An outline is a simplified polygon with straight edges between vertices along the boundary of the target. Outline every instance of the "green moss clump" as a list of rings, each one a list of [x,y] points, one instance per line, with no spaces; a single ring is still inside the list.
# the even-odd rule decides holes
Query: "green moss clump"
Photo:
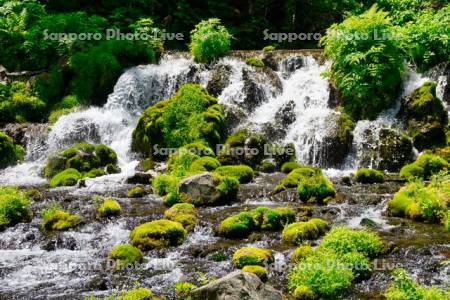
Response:
[[[246,266],[251,266],[255,265],[260,266],[264,266],[270,264],[274,262],[274,258],[271,250],[264,249],[252,247],[243,247],[235,252],[232,259],[235,267],[240,269]]]
[[[212,171],[216,170],[217,168],[221,166],[220,162],[217,159],[213,157],[205,156],[206,157],[201,157],[194,161],[189,168],[189,171],[193,173],[199,172]]]
[[[168,220],[157,220],[142,224],[133,229],[130,235],[130,239],[132,244],[137,247],[143,250],[150,250],[156,248],[171,246],[176,246],[181,244],[184,240],[188,232],[183,228],[182,224]]]
[[[349,115],[342,111],[341,111],[337,124],[339,128],[339,138],[341,142],[347,144],[351,142],[351,138],[352,132],[355,128],[355,124],[352,119]]]
[[[164,205],[168,206],[169,207],[173,206],[173,205],[181,202],[181,200],[177,192],[171,192],[164,196],[163,201]]]
[[[150,289],[144,288],[137,288],[123,293],[116,299],[121,300],[156,300],[159,298],[154,297],[153,293]]]
[[[290,173],[294,170],[301,167],[301,165],[294,161],[291,161],[284,163],[281,168],[281,172],[286,173],[284,174],[288,174]]]
[[[393,281],[386,291],[384,295],[387,300],[419,299],[430,300],[445,300],[450,298],[450,292],[448,291],[442,290],[436,287],[429,287],[421,286],[415,282],[407,272],[403,269],[396,269],[393,273]]]
[[[353,251],[355,252],[349,252],[342,255],[341,258],[342,262],[346,264],[352,271],[355,277],[356,278],[361,279],[365,279],[369,278],[371,273],[370,264],[369,258],[364,254],[359,252]]]
[[[276,49],[275,46],[269,45],[270,46],[266,46],[261,50],[266,53],[269,52],[274,51]]]
[[[98,209],[99,216],[102,217],[116,216],[120,214],[122,211],[122,209],[120,205],[116,200],[112,199],[106,199],[101,205]]]
[[[13,139],[4,133],[0,131],[0,169],[13,165],[20,161],[24,158],[25,151],[23,147],[14,143]]]
[[[275,192],[279,192],[286,189],[287,188],[297,187],[301,180],[304,178],[314,177],[319,176],[323,176],[322,173],[321,169],[316,167],[301,167],[293,170],[285,177],[275,189]]]
[[[300,295],[304,296],[304,290],[312,291],[316,298],[324,297],[325,298],[335,299],[347,290],[350,286],[354,278],[352,271],[344,264],[334,252],[325,253],[314,251],[300,262],[289,274],[288,285],[289,289],[295,292],[297,288],[302,287]],[[309,291],[307,295],[311,295]]]
[[[242,271],[255,274],[257,276],[264,282],[267,281],[268,277],[268,273],[266,269],[264,267],[257,265],[247,265],[242,268]]]
[[[295,250],[292,255],[291,260],[293,263],[297,263],[302,259],[308,256],[313,251],[312,247],[306,244],[304,245],[302,245],[295,249]]]
[[[43,210],[42,215],[43,222],[41,226],[43,230],[48,231],[63,231],[74,227],[78,225],[79,221],[79,215],[72,215],[67,212],[62,210],[59,206],[55,205],[47,208]]]
[[[197,286],[189,282],[177,282],[175,285],[176,295],[181,299],[187,299],[191,298],[189,296],[191,291],[197,288]]]
[[[176,193],[178,189],[177,187],[179,182],[179,178],[176,177],[176,176],[164,174],[159,174],[153,179],[152,184],[153,187],[158,195],[163,196],[167,195],[167,194],[175,192]]]
[[[51,187],[68,186],[73,186],[77,184],[77,182],[83,178],[82,174],[75,169],[71,168],[69,168],[57,174],[51,179],[50,184]]]
[[[275,172],[277,167],[276,166],[274,163],[268,160],[264,160],[257,166],[256,170],[262,172],[267,173],[271,173]]]
[[[293,295],[292,295],[295,300],[312,300],[316,299],[314,293],[310,287],[305,285],[301,285],[295,288]]]
[[[260,68],[265,67],[265,65],[263,61],[259,59],[255,58],[250,58],[246,59],[246,64],[254,67]]]
[[[59,119],[61,116],[66,115],[73,112],[77,110],[77,108],[63,108],[65,109],[61,109],[53,110],[50,114],[48,118],[48,122],[50,125],[54,125]]]
[[[236,166],[222,166],[216,169],[215,172],[216,173],[222,176],[232,177],[236,178],[239,182],[240,183],[247,183],[251,181],[253,179],[254,175],[253,169],[251,167],[244,165],[238,165]]]
[[[287,225],[284,229],[282,233],[282,237],[283,241],[293,244],[298,245],[306,240],[311,239],[316,239],[323,234],[329,229],[329,225],[326,221],[319,219],[312,219],[306,222],[298,222]]]
[[[364,168],[362,168],[357,171],[356,176],[356,181],[362,183],[366,184],[379,183],[383,183],[384,181],[384,173],[381,171],[370,169]]]
[[[128,198],[140,198],[144,196],[144,191],[141,186],[138,186],[131,188],[127,193]]]
[[[450,163],[441,157],[436,155],[430,154],[423,154],[418,157],[416,161],[403,167],[400,172],[400,176],[408,179],[417,178],[421,178],[427,180],[433,175],[437,174],[442,171],[446,171],[446,170],[450,169]]]
[[[348,253],[355,252],[361,253],[369,258],[373,258],[379,255],[383,252],[383,244],[381,238],[376,234],[366,230],[355,230],[344,226],[340,226],[332,229],[323,239],[319,247],[320,250],[329,250],[333,251],[339,255],[343,255]]]
[[[300,200],[304,202],[311,200],[316,200],[320,202],[329,197],[334,197],[336,193],[333,185],[329,179],[322,175],[320,176],[306,177],[302,179],[299,184],[297,189]]]
[[[255,226],[252,214],[247,212],[242,212],[227,218],[221,222],[219,229],[219,233],[224,236],[231,238],[242,238],[248,236],[252,231]]]
[[[126,265],[132,264],[139,263],[143,261],[143,255],[140,249],[130,245],[124,244],[120,244],[122,245],[117,245],[113,247],[108,256],[108,259],[115,261],[115,269],[120,268]]]
[[[50,182],[59,181],[55,186],[68,185],[72,185],[76,184],[75,179],[79,180],[87,177],[92,178],[105,175],[108,173],[115,173],[119,168],[117,165],[117,155],[112,149],[104,145],[95,145],[83,142],[74,145],[50,156],[44,168],[44,175],[48,178],[52,178]],[[67,180],[67,184],[61,181],[62,177],[59,176],[56,181],[55,177],[68,169],[74,169],[66,173],[63,173],[66,177],[69,173],[71,178]],[[75,169],[78,173],[74,172]]]
[[[226,176],[219,176],[213,173],[213,175],[218,182],[219,182],[216,188],[219,193],[219,196],[217,200],[216,198],[216,202],[228,202],[236,199],[237,198],[237,194],[239,190],[240,185],[238,180],[234,177]]]
[[[143,154],[155,160],[161,160],[168,156],[164,154],[154,155],[153,146],[160,148],[178,148],[187,144],[200,141],[212,147],[222,140],[224,132],[224,125],[223,121],[224,117],[222,106],[217,103],[217,99],[208,94],[205,88],[195,84],[184,84],[172,98],[165,100],[159,102],[147,109],[140,118],[132,136],[132,149]]]
[[[4,228],[16,225],[16,224],[25,220],[30,216],[30,203],[27,197],[22,191],[15,187],[0,187],[0,230],[3,230]]]
[[[427,186],[420,182],[412,182],[401,188],[388,203],[388,210],[393,216],[406,217],[414,220],[434,222],[444,222],[448,209],[450,189],[450,182],[448,179],[444,180],[436,180]]]
[[[191,42],[189,45],[190,52],[196,62],[206,63],[221,56],[230,50],[231,40],[232,36],[223,25],[222,27],[220,20],[216,18],[210,18],[210,19],[201,21],[191,32]]]
[[[197,219],[197,212],[194,205],[186,203],[179,203],[175,204],[164,212],[164,218],[173,221],[181,223],[186,230],[192,230],[195,226]]]
[[[264,207],[258,207],[248,212],[244,212],[228,217],[222,221],[219,227],[219,234],[231,238],[239,238],[246,237],[254,231],[263,230],[277,230],[283,228],[284,225],[291,223],[295,221],[295,213],[291,208],[285,207],[280,207],[275,209]]]

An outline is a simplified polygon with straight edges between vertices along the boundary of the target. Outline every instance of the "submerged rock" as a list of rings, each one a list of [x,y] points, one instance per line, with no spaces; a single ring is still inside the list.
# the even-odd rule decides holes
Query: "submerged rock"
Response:
[[[282,300],[283,296],[281,292],[277,291],[271,286],[263,283],[255,274],[241,271],[235,271],[202,287],[196,289],[191,292],[191,296],[192,300],[203,300],[207,299],[228,300],[253,300],[257,299],[272,300]]]

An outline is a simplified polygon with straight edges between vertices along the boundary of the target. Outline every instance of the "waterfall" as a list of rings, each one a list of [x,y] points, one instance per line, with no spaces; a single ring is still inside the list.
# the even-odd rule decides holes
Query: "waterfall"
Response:
[[[27,156],[24,163],[0,171],[0,183],[19,185],[41,184],[45,182],[41,175],[41,171],[47,157],[54,152],[83,140],[93,143],[103,143],[114,149],[117,153],[122,173],[88,180],[87,182],[120,181],[134,172],[137,160],[130,150],[131,135],[139,116],[146,108],[159,101],[173,95],[182,84],[190,82],[197,83],[205,87],[218,98],[219,103],[224,105],[229,132],[241,127],[266,134],[270,142],[294,143],[296,149],[298,162],[305,164],[317,165],[324,168],[355,169],[363,166],[380,167],[380,136],[386,127],[399,133],[398,125],[395,116],[398,112],[400,99],[394,107],[384,112],[374,121],[363,120],[358,122],[354,131],[353,144],[348,148],[336,141],[338,129],[337,122],[340,113],[329,107],[330,97],[330,83],[320,75],[329,66],[328,62],[322,63],[313,56],[290,54],[277,60],[276,72],[269,68],[256,68],[248,65],[240,58],[231,56],[222,58],[208,65],[198,64],[191,59],[182,55],[168,54],[164,55],[158,64],[137,66],[126,70],[118,80],[104,107],[87,107],[61,117],[51,128],[50,132],[42,136],[41,140],[31,139],[27,142]],[[402,97],[408,95],[428,78],[409,69],[403,87]],[[446,77],[439,77],[438,95],[442,98]]]

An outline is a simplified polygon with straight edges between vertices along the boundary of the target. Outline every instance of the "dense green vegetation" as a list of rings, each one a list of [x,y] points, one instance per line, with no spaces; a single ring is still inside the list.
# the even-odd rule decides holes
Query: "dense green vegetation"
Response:
[[[0,231],[7,227],[12,226],[27,219],[30,214],[30,210],[29,209],[30,203],[28,199],[24,193],[18,189],[14,187],[0,187]]]
[[[13,165],[22,160],[24,157],[25,152],[23,147],[14,143],[13,139],[4,133],[0,131],[0,169]]]

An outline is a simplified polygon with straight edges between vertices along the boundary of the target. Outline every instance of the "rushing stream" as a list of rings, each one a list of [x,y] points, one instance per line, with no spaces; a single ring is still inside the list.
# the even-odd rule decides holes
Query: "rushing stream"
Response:
[[[229,130],[245,127],[264,132],[275,132],[269,137],[274,141],[295,144],[299,162],[324,167],[337,189],[340,203],[326,206],[314,206],[311,214],[326,219],[335,224],[343,223],[353,227],[361,227],[365,219],[373,220],[380,235],[398,248],[385,258],[385,264],[401,264],[423,283],[450,287],[449,267],[439,263],[450,256],[450,235],[442,226],[418,223],[385,216],[385,204],[403,183],[399,180],[389,180],[383,184],[368,185],[348,184],[342,177],[362,166],[379,167],[380,160],[378,148],[381,128],[389,128],[397,131],[399,127],[395,118],[399,105],[379,115],[378,120],[357,122],[352,145],[339,162],[330,164],[333,147],[327,144],[335,129],[339,113],[330,106],[330,84],[320,75],[329,65],[312,56],[302,55],[287,55],[278,62],[278,71],[258,72],[237,57],[226,57],[209,66],[199,65],[182,55],[172,54],[162,58],[159,64],[134,67],[123,72],[104,107],[88,107],[61,117],[51,128],[28,138],[26,160],[22,164],[0,171],[0,185],[36,186],[43,192],[43,199],[32,203],[34,217],[30,223],[21,223],[0,233],[0,299],[80,299],[88,295],[106,295],[114,290],[130,287],[136,282],[172,299],[174,295],[173,283],[180,281],[196,281],[203,272],[209,277],[220,277],[232,270],[230,257],[236,249],[245,245],[254,245],[274,249],[276,260],[270,283],[280,290],[286,291],[286,265],[294,248],[283,244],[278,233],[267,233],[244,240],[233,241],[217,237],[214,230],[225,216],[256,206],[291,206],[302,211],[305,205],[295,200],[295,191],[287,191],[274,196],[269,193],[284,175],[279,173],[259,175],[252,183],[240,186],[239,202],[227,206],[199,208],[199,223],[180,247],[145,252],[145,263],[136,270],[113,272],[105,269],[105,258],[114,244],[127,243],[130,231],[140,223],[160,218],[164,210],[160,197],[150,194],[140,199],[128,199],[125,192],[132,186],[125,183],[125,179],[133,175],[139,159],[130,150],[131,134],[139,115],[149,106],[174,94],[182,83],[195,82],[207,87],[218,70],[227,70],[229,76],[225,85],[216,96],[234,121]],[[82,140],[94,143],[104,143],[117,151],[121,173],[86,180],[86,187],[76,187],[49,189],[42,187],[47,182],[41,175],[41,170],[49,154]],[[63,207],[83,217],[82,225],[70,231],[45,235],[39,229],[41,208],[55,201],[60,202]],[[388,267],[375,271],[371,279],[354,284],[348,297],[354,299],[373,299],[385,289],[390,280]],[[114,197],[122,205],[124,212],[120,218],[106,221],[97,219],[92,208],[92,197],[97,194]],[[403,96],[408,95],[425,81],[425,77],[409,70],[405,80]],[[438,95],[446,81],[439,81]],[[248,98],[249,88],[252,92],[252,99]],[[373,150],[367,158],[367,149]],[[287,115],[289,120],[280,118]]]

